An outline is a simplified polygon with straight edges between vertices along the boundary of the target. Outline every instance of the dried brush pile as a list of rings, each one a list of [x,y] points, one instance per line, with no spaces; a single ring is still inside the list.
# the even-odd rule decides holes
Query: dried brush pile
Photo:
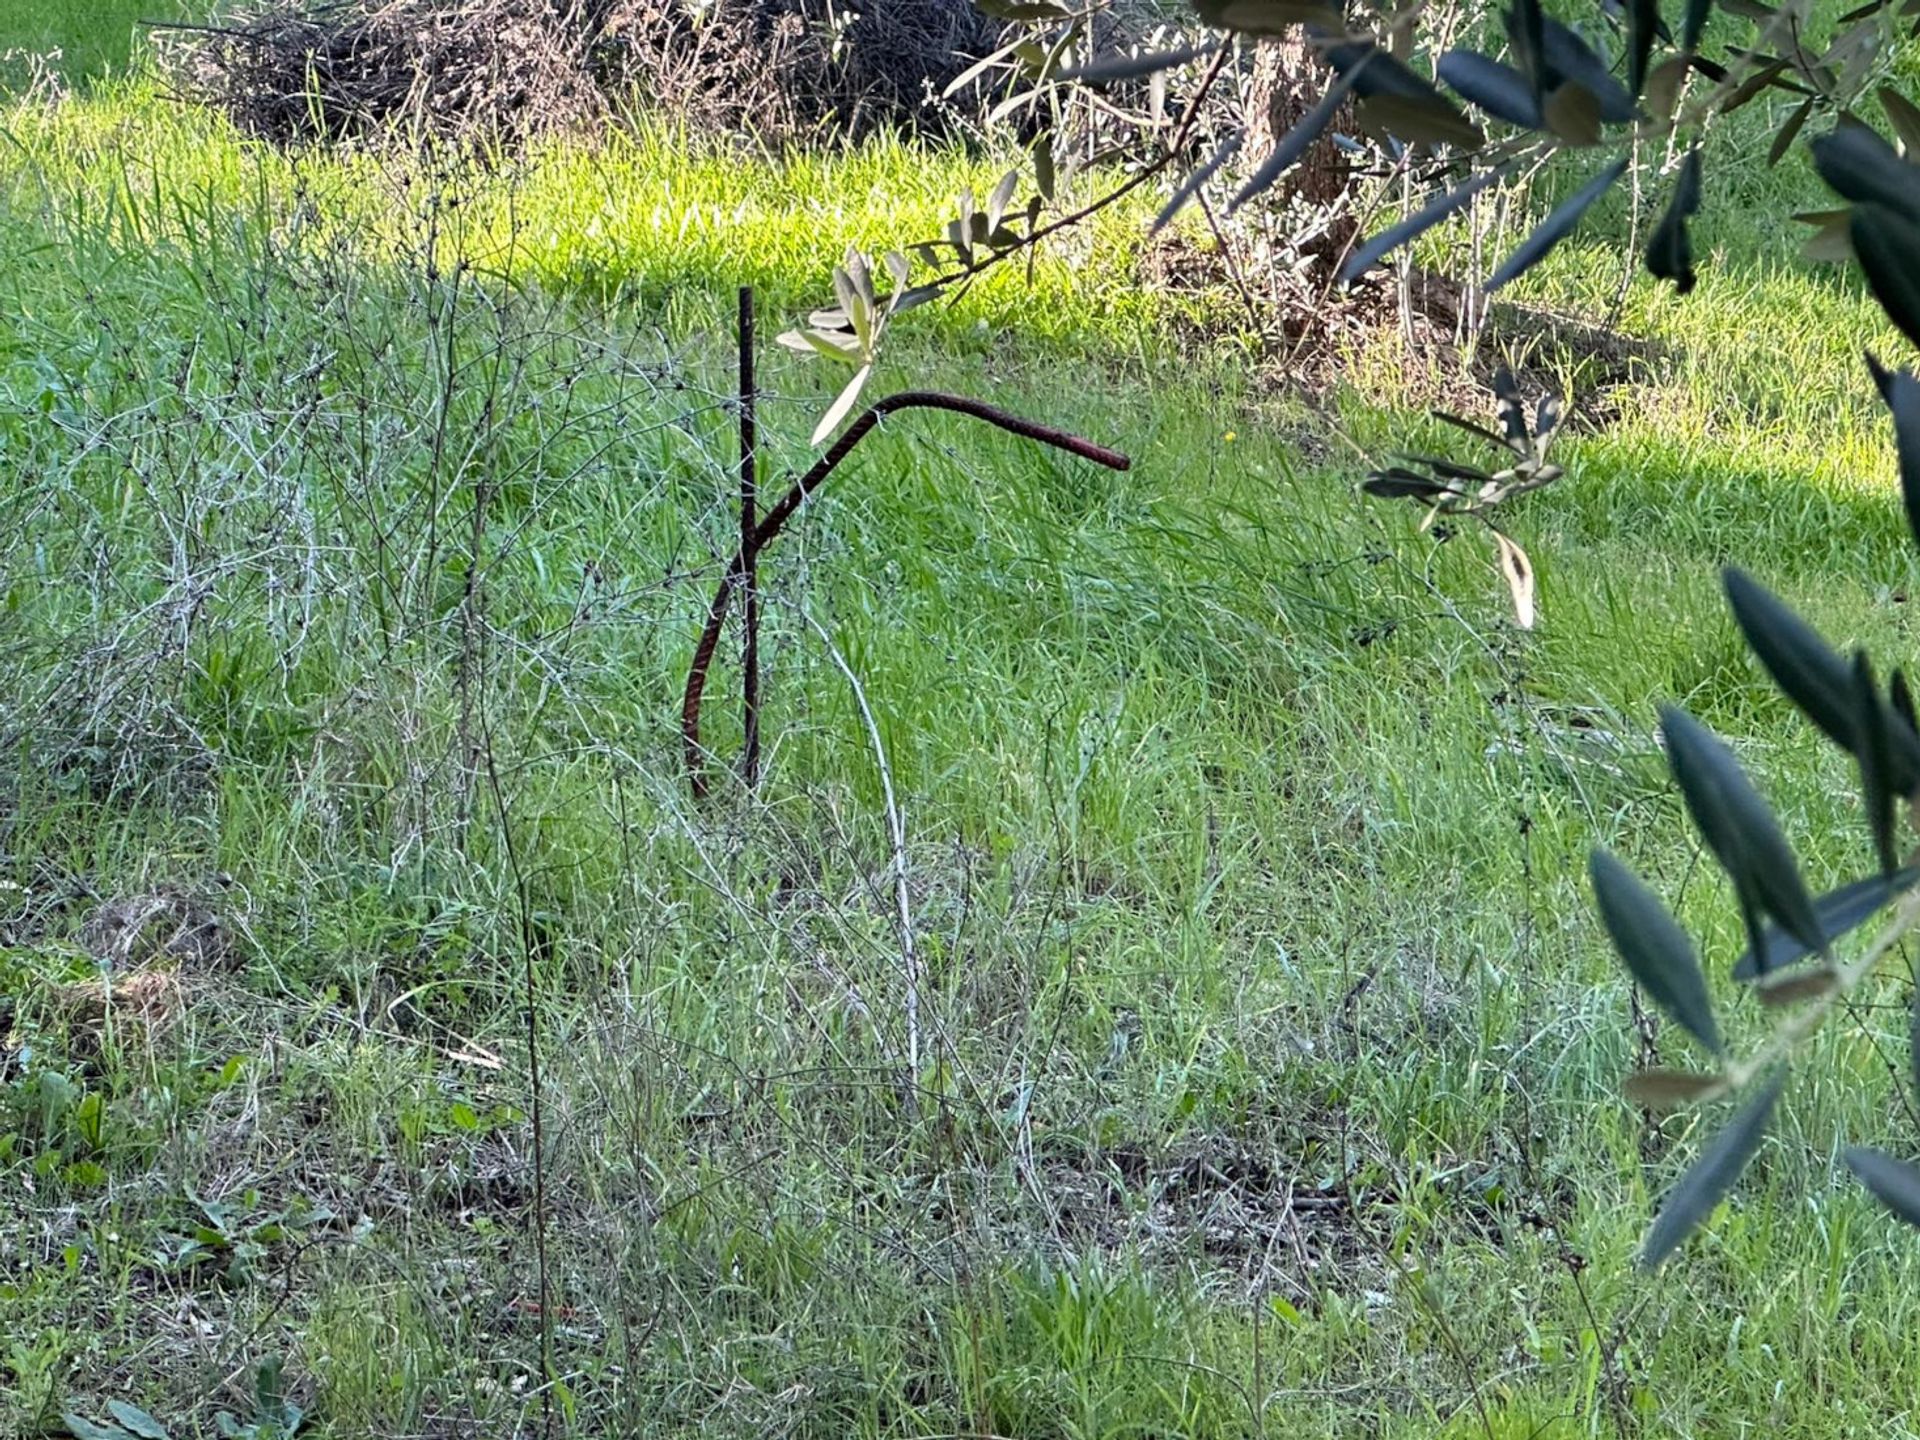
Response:
[[[223,109],[248,131],[280,143],[386,137],[520,142],[541,134],[590,126],[634,104],[702,131],[735,130],[774,140],[822,135],[854,137],[886,125],[922,131],[947,129],[953,114],[936,100],[949,81],[997,43],[998,27],[963,0],[883,0],[854,13],[838,0],[335,0],[277,0],[215,24],[167,31],[171,71],[188,96]]]
[[[879,0],[854,9],[843,0],[711,0],[696,21],[689,0],[613,0],[602,54],[615,90],[632,94],[650,108],[703,125],[780,137],[825,132],[854,137],[885,127],[938,132],[948,129],[956,112],[938,101],[948,83],[998,44],[1000,27],[964,0]]]

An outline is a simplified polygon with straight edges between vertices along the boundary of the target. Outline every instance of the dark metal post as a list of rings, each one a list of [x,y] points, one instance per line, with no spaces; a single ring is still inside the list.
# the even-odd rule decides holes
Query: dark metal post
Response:
[[[757,460],[754,297],[751,285],[739,289],[738,311],[740,505],[744,636],[743,649],[743,776],[749,791],[757,786],[760,755],[759,716],[760,674],[758,648],[759,600],[757,589]]]

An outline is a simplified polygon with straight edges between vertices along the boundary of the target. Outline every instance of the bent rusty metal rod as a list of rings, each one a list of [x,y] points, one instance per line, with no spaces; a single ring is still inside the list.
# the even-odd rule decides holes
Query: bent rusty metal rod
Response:
[[[881,399],[864,411],[829,449],[768,512],[732,557],[710,606],[707,621],[690,666],[682,710],[682,739],[690,786],[696,799],[705,799],[709,789],[704,769],[705,752],[700,741],[700,713],[705,686],[731,599],[736,591],[743,589],[760,552],[775,538],[791,517],[889,413],[916,408],[942,410],[975,418],[1020,437],[1041,443],[1117,471],[1128,471],[1131,459],[1121,453],[1056,428],[1032,422],[971,398],[930,391],[905,391]]]

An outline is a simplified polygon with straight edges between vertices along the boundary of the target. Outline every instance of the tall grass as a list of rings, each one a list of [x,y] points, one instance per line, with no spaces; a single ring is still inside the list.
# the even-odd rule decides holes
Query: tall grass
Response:
[[[0,538],[1,956],[13,1041],[0,1080],[0,1165],[21,1201],[0,1296],[0,1414],[16,1430],[130,1397],[192,1434],[282,1352],[321,1433],[507,1433],[542,1419],[578,1434],[1122,1435],[1722,1434],[1758,1423],[1813,1436],[1911,1424],[1915,1266],[1832,1159],[1840,1137],[1885,1127],[1895,1004],[1825,1037],[1755,1178],[1678,1268],[1656,1282],[1626,1268],[1650,1202],[1691,1153],[1683,1122],[1649,1126],[1614,1097],[1636,1037],[1576,875],[1596,839],[1655,874],[1694,932],[1732,943],[1729,897],[1694,868],[1650,732],[1653,699],[1677,696],[1736,739],[1824,881],[1866,853],[1833,759],[1757,679],[1717,601],[1714,562],[1753,567],[1837,639],[1897,649],[1912,575],[1875,433],[1824,378],[1784,386],[1738,330],[1819,282],[1731,275],[1685,315],[1637,292],[1629,316],[1679,352],[1514,520],[1540,571],[1544,628],[1515,634],[1488,556],[1353,496],[1353,475],[1233,362],[1162,355],[1166,303],[1133,292],[1138,214],[916,323],[881,378],[970,392],[1130,451],[1121,477],[937,416],[887,425],[768,555],[768,771],[762,795],[693,808],[678,771],[674,708],[702,608],[734,533],[726,300],[747,279],[773,314],[804,309],[839,250],[930,225],[974,163],[886,143],[840,159],[706,159],[657,134],[476,177],[268,153],[127,87],[58,109],[14,108],[0,165],[0,474],[13,523]],[[931,1060],[902,1095],[903,990],[881,785],[863,700],[903,806],[910,915],[927,969]],[[768,351],[769,479],[798,466],[833,377]],[[537,1313],[522,1003],[531,1000],[545,1068],[550,1313]],[[1847,299],[1800,305],[1799,353],[1838,358],[1861,333]],[[1418,417],[1348,402],[1367,440],[1431,443]],[[1577,296],[1604,272],[1574,251],[1545,283]],[[199,906],[219,941],[185,949],[168,925]],[[171,975],[148,1010],[119,990],[133,973]],[[708,738],[731,753],[723,688]]]
[[[0,54],[17,51],[59,55],[59,72],[70,82],[84,84],[114,76],[126,76],[146,39],[146,23],[179,20],[204,8],[187,0],[11,0],[0,17]]]

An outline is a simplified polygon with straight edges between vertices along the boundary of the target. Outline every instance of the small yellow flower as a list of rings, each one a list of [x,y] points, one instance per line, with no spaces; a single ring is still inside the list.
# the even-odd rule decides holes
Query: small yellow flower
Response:
[[[1237,438],[1237,433],[1230,430],[1223,434],[1223,441],[1226,443],[1233,443]]]

